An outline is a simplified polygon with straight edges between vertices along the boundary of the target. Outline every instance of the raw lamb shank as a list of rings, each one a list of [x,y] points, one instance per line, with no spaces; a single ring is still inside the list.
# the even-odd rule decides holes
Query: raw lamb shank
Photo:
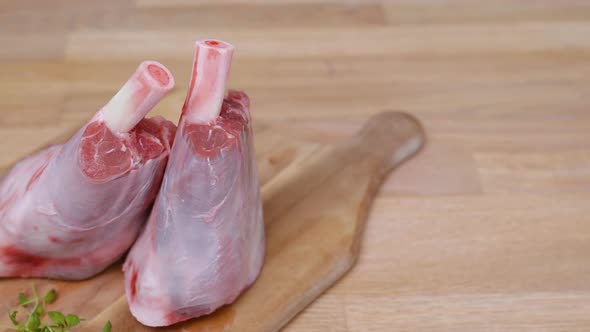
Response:
[[[122,256],[136,238],[160,186],[175,132],[175,125],[159,117],[148,119],[143,118],[174,85],[173,77],[167,69],[157,62],[147,61],[142,63],[121,90],[81,129],[65,144],[51,146],[19,162],[0,182],[0,277],[44,277],[75,280],[88,278],[101,271]]]
[[[131,312],[142,323],[149,326],[165,326],[210,313],[224,304],[232,303],[244,290],[254,282],[260,272],[264,256],[264,228],[258,178],[254,157],[248,95],[242,92],[230,91],[224,99],[226,82],[234,49],[232,45],[221,41],[207,40],[197,42],[191,81],[162,186],[145,229],[133,247],[124,266],[126,293]]]

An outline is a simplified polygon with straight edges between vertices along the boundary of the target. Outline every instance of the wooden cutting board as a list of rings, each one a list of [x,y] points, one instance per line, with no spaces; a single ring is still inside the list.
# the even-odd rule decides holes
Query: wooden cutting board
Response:
[[[18,293],[29,289],[33,284],[41,293],[53,287],[58,291],[59,299],[50,309],[76,313],[87,319],[80,331],[99,331],[108,319],[113,323],[113,331],[150,331],[154,330],[175,331],[277,331],[347,272],[358,257],[361,237],[367,214],[377,190],[385,177],[393,168],[416,153],[424,143],[424,134],[421,126],[412,116],[397,112],[384,112],[372,117],[356,135],[336,145],[323,145],[290,140],[275,134],[260,133],[263,137],[256,140],[263,195],[267,240],[267,251],[264,267],[257,282],[234,303],[223,308],[211,315],[166,328],[154,329],[142,326],[129,314],[124,292],[120,262],[94,278],[79,282],[66,282],[38,279],[7,279],[0,281],[0,307],[15,307]],[[271,146],[281,146],[287,153],[268,159],[266,154],[275,150]]]

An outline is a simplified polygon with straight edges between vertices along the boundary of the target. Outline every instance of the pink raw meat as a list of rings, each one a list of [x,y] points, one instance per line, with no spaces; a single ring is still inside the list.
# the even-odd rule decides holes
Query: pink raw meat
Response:
[[[174,85],[173,78],[167,69],[157,62],[147,61],[142,63],[121,90],[81,129],[65,145],[54,145],[19,162],[0,182],[0,277],[44,277],[75,280],[87,278],[101,271],[124,254],[136,238],[159,188],[176,128],[172,123],[160,117],[149,119],[143,118]]]
[[[165,326],[210,313],[221,306],[233,302],[257,277],[262,266],[264,255],[264,228],[258,178],[253,149],[249,99],[245,93],[232,91],[224,98],[225,87],[234,47],[222,41],[208,40],[197,42],[191,83],[161,189],[145,229],[133,247],[124,266],[126,293],[131,312],[141,323],[151,326]]]

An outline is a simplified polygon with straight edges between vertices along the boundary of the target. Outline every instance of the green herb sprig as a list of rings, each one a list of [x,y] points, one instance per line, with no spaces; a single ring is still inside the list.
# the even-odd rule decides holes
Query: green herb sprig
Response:
[[[0,326],[0,327],[10,331],[27,332],[70,332],[72,328],[78,326],[84,319],[74,314],[66,314],[56,311],[47,311],[45,306],[54,302],[57,298],[57,292],[53,289],[49,290],[43,297],[39,297],[33,285],[32,290],[33,297],[29,298],[23,293],[19,293],[18,297],[19,307],[9,311],[8,315],[13,326]],[[103,328],[101,332],[111,332],[112,326],[109,320]],[[17,316],[20,310],[24,311],[25,315],[24,319],[19,319]],[[51,322],[46,324],[43,320],[47,315]]]

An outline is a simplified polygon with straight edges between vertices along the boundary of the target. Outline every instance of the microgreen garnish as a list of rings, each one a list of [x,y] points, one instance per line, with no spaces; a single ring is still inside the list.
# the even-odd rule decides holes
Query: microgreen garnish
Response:
[[[57,298],[57,292],[53,289],[49,290],[43,297],[39,297],[34,286],[32,288],[32,297],[27,297],[25,293],[19,293],[18,298],[19,310],[13,309],[9,311],[8,315],[13,326],[0,326],[0,327],[10,331],[27,332],[70,332],[72,328],[78,326],[84,319],[74,314],[66,314],[56,311],[46,311],[46,305],[54,302]],[[101,332],[110,332],[112,328],[112,323],[108,321],[103,328]],[[42,320],[47,316],[51,322],[47,323]],[[24,317],[18,317],[19,311],[24,313]]]

